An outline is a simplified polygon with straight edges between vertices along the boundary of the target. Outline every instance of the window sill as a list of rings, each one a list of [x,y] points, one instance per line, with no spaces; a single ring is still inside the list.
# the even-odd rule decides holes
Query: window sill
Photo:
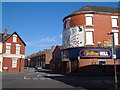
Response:
[[[87,26],[93,27],[95,25],[84,25]]]
[[[17,43],[17,41],[12,41],[13,43]]]
[[[89,44],[87,43],[84,45],[94,45],[94,43]]]
[[[16,55],[20,55],[20,53],[18,54],[17,52]]]
[[[14,68],[18,68],[16,67],[11,67]]]
[[[119,26],[112,26],[112,28],[119,28]]]
[[[12,54],[10,53],[4,53],[7,54]]]

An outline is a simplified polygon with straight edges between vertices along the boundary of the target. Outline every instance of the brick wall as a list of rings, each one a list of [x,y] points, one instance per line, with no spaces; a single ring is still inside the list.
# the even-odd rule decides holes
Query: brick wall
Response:
[[[101,42],[102,46],[104,45],[104,41],[107,40],[111,40],[111,36],[106,34],[113,31],[111,30],[120,30],[120,28],[112,28],[112,23],[111,16],[115,16],[117,15],[107,14],[93,14],[93,25],[95,26],[86,26],[87,29],[94,29],[94,34],[93,32],[94,37],[93,42],[94,40],[94,46],[98,46],[97,42]],[[71,27],[81,25],[85,25],[85,19],[86,21],[85,15],[86,13],[82,14],[79,14],[72,16],[71,15],[70,24]],[[120,43],[120,32],[119,34],[119,45]],[[120,20],[119,17],[118,19]]]
[[[17,61],[17,67],[15,68],[12,67],[12,58],[3,58],[3,67],[8,67],[8,69],[3,69],[3,71],[24,71],[24,59],[22,59],[18,58]]]
[[[6,43],[11,43],[11,50],[10,54],[15,54],[16,52],[16,44],[20,44],[21,45],[20,49],[20,51],[21,49],[20,54],[25,54],[25,47],[23,43],[20,39],[20,38],[17,37],[17,42],[13,42],[13,37],[11,36],[10,38],[3,43],[3,49],[2,53],[5,53],[6,51]]]

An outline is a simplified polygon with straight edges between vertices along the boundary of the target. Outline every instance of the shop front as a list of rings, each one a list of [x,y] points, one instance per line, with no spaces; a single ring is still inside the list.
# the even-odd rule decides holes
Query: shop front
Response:
[[[72,48],[66,51],[70,54],[68,56],[69,60],[67,62],[71,63],[70,64],[69,66],[70,70],[69,68],[69,73],[74,73],[85,76],[109,76],[114,75],[114,60],[112,58],[112,51],[109,47],[109,49],[103,48],[73,48],[72,50]],[[120,57],[119,52],[120,54],[120,49],[116,49],[116,55],[117,71],[120,72]]]

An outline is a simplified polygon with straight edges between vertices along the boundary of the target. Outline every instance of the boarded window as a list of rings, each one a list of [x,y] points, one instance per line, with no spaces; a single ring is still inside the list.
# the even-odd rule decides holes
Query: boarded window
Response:
[[[88,32],[87,30],[86,35],[86,45],[93,45],[93,32],[91,31]]]
[[[86,16],[86,25],[93,25],[93,23],[92,16]]]
[[[116,33],[118,32],[114,33],[114,40],[115,42],[114,41],[115,45],[118,45],[118,33]]]
[[[118,27],[118,19],[116,18],[112,18],[112,27]]]

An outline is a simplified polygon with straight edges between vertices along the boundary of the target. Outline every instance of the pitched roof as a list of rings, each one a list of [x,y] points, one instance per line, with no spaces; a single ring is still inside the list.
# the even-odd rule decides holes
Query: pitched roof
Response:
[[[5,37],[3,33],[0,33],[0,42],[4,42],[8,39],[14,34],[15,34],[18,36],[25,46],[27,45],[24,43],[24,42],[17,33],[18,32],[14,32],[13,34],[7,34]]]
[[[100,6],[86,5],[84,6],[71,14],[65,17],[63,20],[67,17],[71,16],[72,15],[76,15],[77,14],[90,12],[95,13],[107,13],[116,14],[120,14],[120,8],[110,7]]]
[[[62,50],[62,46],[60,46],[56,45],[58,46],[60,50]]]
[[[5,37],[3,33],[0,33],[0,42],[4,42],[11,34],[7,34]]]

